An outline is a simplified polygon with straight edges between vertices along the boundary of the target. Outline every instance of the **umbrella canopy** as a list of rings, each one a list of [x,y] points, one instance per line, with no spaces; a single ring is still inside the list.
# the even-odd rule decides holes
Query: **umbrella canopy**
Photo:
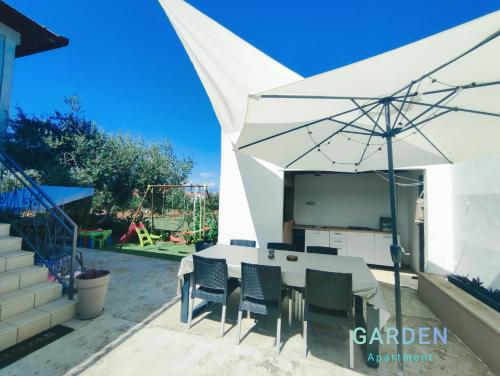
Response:
[[[396,324],[398,331],[398,367],[403,370],[401,295],[399,271],[402,251],[398,238],[394,169],[426,165],[458,162],[500,154],[500,11],[406,46],[354,64],[255,95],[249,97],[245,124],[236,145],[240,151],[290,170],[313,170],[354,172],[388,169],[391,211],[392,243],[390,251],[394,265]]]
[[[387,131],[393,137],[394,167],[399,168],[456,162],[500,154],[500,41],[500,10],[481,18],[419,41],[360,62],[287,85],[250,96],[245,125],[236,145],[240,151],[270,162],[287,169],[354,172],[387,169]]]

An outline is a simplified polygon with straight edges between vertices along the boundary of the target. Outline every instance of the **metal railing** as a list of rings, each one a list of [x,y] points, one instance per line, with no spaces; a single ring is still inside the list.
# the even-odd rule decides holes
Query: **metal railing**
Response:
[[[73,299],[74,287],[74,270],[77,242],[78,226],[43,190],[16,162],[0,149],[0,220],[10,223],[12,228],[23,240],[23,244],[35,253],[36,263],[45,265],[53,276],[68,290],[69,299]]]

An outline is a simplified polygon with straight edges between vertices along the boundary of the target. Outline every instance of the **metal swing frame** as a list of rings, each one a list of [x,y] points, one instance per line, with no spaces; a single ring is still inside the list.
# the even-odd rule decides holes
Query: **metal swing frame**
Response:
[[[192,200],[193,202],[192,210],[193,226],[193,230],[188,230],[190,234],[203,233],[206,231],[206,222],[207,218],[206,213],[206,199],[210,200],[207,185],[193,184],[176,185],[166,184],[155,184],[153,185],[148,185],[139,205],[132,218],[132,224],[136,221],[144,207],[144,203],[147,196],[151,193],[151,220],[150,231],[153,235],[155,233],[154,216],[154,189],[162,190],[164,196],[166,191],[177,189],[191,189]],[[173,233],[185,232],[178,229],[176,230],[169,230]],[[165,199],[163,197],[162,214],[164,209]]]

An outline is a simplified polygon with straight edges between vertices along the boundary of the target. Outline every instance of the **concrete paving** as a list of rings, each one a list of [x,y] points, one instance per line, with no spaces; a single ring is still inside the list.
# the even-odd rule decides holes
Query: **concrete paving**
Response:
[[[355,346],[355,366],[353,370],[348,369],[348,340],[346,332],[336,327],[313,325],[310,334],[310,353],[306,359],[303,354],[301,324],[295,321],[291,327],[283,319],[282,346],[279,356],[274,349],[275,321],[264,318],[244,319],[242,344],[237,345],[236,316],[237,289],[232,296],[228,310],[225,337],[219,338],[220,306],[210,306],[194,321],[191,330],[179,322],[180,305],[176,295],[178,262],[93,250],[83,250],[86,264],[111,270],[112,274],[105,313],[97,319],[85,321],[74,319],[69,324],[75,331],[0,371],[1,375],[37,375],[41,376],[74,375],[251,375],[396,375],[396,363],[381,363],[379,369],[369,369],[364,362],[364,356],[359,346]],[[433,353],[432,362],[415,362],[406,364],[406,375],[494,375],[453,333],[449,332],[447,345],[405,345],[405,352],[416,354]],[[441,323],[417,297],[415,280],[408,274],[403,277],[403,302],[403,324],[412,327],[442,327]],[[374,273],[380,282],[389,307],[393,310],[394,302],[390,271],[377,269]],[[382,345],[381,354],[395,353],[395,345]],[[394,327],[395,323],[392,317],[388,324]]]

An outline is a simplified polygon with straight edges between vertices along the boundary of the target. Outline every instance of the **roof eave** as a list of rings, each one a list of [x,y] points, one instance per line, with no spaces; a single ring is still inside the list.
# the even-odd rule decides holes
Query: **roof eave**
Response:
[[[21,57],[67,46],[69,43],[69,39],[65,37],[57,35],[28,17],[21,13],[4,2],[0,0],[0,22],[21,34],[21,43],[16,48],[15,57]]]

